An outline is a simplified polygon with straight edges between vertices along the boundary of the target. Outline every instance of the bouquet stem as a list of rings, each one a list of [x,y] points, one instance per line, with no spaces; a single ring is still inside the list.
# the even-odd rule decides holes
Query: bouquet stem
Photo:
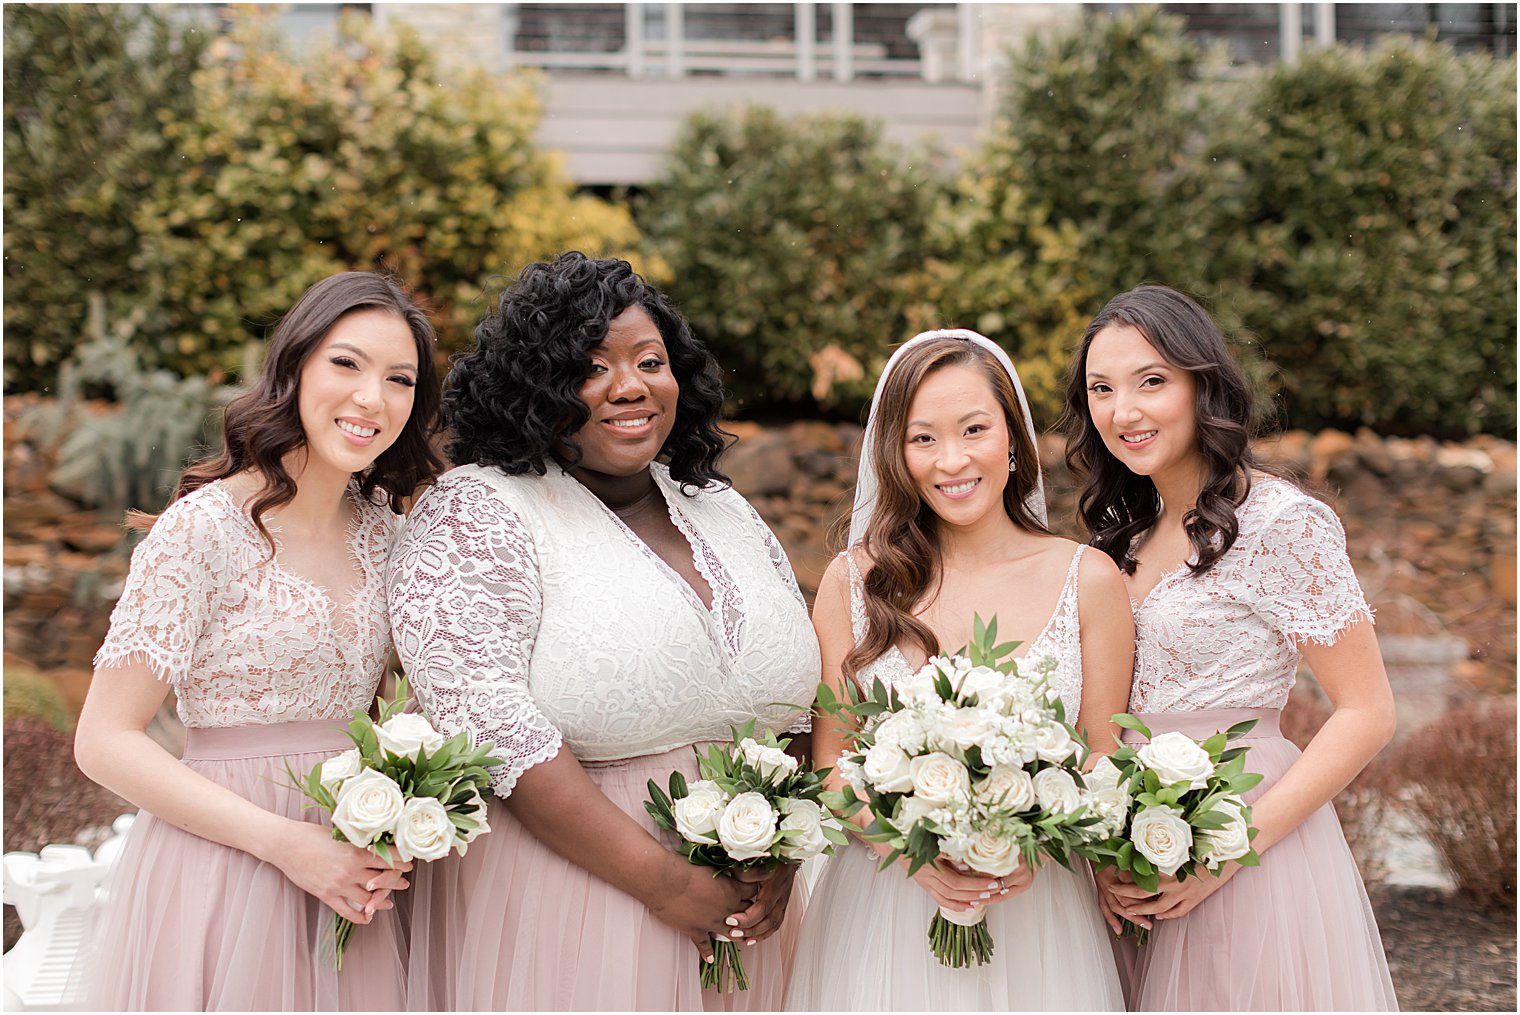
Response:
[[[1148,943],[1149,931],[1130,921],[1121,918],[1122,927],[1121,932],[1121,937],[1133,939],[1138,946],[1143,947]]]
[[[965,968],[974,964],[981,965],[990,961],[994,948],[992,936],[986,926],[985,918],[970,926],[964,926],[948,920],[937,911],[931,922],[928,933],[932,953],[945,965],[955,968]]]
[[[354,923],[345,917],[335,914],[334,927],[335,952],[334,954],[335,968],[341,972],[344,953],[350,936],[355,927]]]
[[[750,985],[747,975],[744,969],[740,949],[734,942],[714,937],[714,957],[712,962],[702,963],[701,984],[704,989],[715,988],[721,993],[730,993],[736,990],[748,990]]]

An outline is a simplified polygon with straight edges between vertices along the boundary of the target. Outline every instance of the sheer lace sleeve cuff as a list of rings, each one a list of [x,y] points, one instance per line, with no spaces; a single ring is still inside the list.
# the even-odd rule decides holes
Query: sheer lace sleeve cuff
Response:
[[[493,772],[493,791],[506,798],[524,771],[555,756],[561,745],[561,733],[540,711],[528,691],[529,665],[542,610],[538,565],[530,532],[499,490],[480,475],[447,475],[421,498],[393,550],[388,581],[392,630],[398,654],[425,713],[446,736],[467,730],[473,743],[493,741],[504,764]]]
[[[133,553],[130,570],[122,593],[112,613],[108,633],[93,662],[97,669],[143,661],[158,678],[179,686],[190,673],[196,646],[211,618],[220,576],[227,574],[226,534],[218,531],[218,519],[206,510],[201,498],[179,500],[166,509]]]
[[[1248,559],[1247,585],[1254,591],[1256,610],[1296,643],[1333,644],[1346,630],[1372,615],[1348,556],[1343,527],[1334,512],[1324,503],[1303,494],[1294,498],[1263,526],[1259,545]]]
[[[748,501],[743,502],[766,549],[773,566],[783,581],[805,607],[806,603],[785,550],[771,529]]]

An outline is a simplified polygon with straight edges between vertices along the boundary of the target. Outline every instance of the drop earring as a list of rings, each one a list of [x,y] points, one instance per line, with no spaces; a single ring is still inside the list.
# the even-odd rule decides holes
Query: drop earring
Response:
[[[1008,463],[1008,471],[1011,473],[1015,472],[1017,467],[1014,452],[1010,451]]]

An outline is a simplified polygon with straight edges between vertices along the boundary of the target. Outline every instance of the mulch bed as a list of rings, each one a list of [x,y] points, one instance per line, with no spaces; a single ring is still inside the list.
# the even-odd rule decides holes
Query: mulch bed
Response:
[[[1400,1006],[1404,1011],[1515,1011],[1517,998],[1516,953],[1516,914],[1513,907],[1501,912],[1483,911],[1437,889],[1383,889],[1373,902]]]

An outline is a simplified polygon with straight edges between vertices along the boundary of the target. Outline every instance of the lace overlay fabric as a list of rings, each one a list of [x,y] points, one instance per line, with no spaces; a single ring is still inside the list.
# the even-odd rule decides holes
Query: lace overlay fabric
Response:
[[[1073,555],[1053,614],[1040,633],[1015,653],[1015,659],[1031,659],[1052,655],[1058,662],[1051,679],[1051,686],[1062,701],[1068,721],[1074,723],[1079,715],[1082,687],[1082,662],[1078,602],[1080,561],[1087,547],[1079,545]],[[878,677],[888,687],[894,686],[916,672],[899,648],[894,644],[881,656],[866,665],[857,675],[857,681],[869,688]],[[853,634],[857,642],[865,636],[868,622],[864,604],[863,575],[853,554],[845,553],[850,575],[850,603]]]
[[[1359,621],[1373,617],[1350,562],[1340,521],[1328,506],[1280,479],[1258,478],[1238,511],[1239,537],[1208,573],[1194,577],[1184,566],[1163,576],[1144,601],[1134,606],[1138,637],[1135,674],[1130,703],[1131,711],[1155,712],[1229,708],[1281,708],[1286,703],[1301,657],[1301,643],[1331,644]]]
[[[776,731],[796,728],[811,702],[819,671],[818,650],[799,589],[774,537],[739,494],[731,490],[702,491],[689,498],[659,465],[651,468],[674,523],[693,548],[693,563],[712,589],[712,607],[576,479],[551,465],[547,476],[510,477],[483,466],[463,466],[447,473],[419,500],[392,557],[388,587],[397,650],[427,715],[446,734],[467,730],[475,742],[494,740],[507,763],[495,771],[495,791],[506,797],[523,772],[567,747],[583,762],[624,760],[731,735],[728,728],[751,720]]]
[[[133,553],[130,572],[111,619],[109,631],[93,662],[98,670],[141,661],[176,689],[178,715],[187,727],[220,727],[346,717],[356,708],[368,708],[383,674],[390,643],[384,596],[384,562],[401,520],[384,506],[366,502],[352,486],[348,492],[357,510],[346,535],[357,581],[345,604],[335,603],[328,591],[282,566],[279,548],[270,560],[266,541],[220,480],[192,492],[168,507]],[[270,525],[278,546],[280,530]]]

